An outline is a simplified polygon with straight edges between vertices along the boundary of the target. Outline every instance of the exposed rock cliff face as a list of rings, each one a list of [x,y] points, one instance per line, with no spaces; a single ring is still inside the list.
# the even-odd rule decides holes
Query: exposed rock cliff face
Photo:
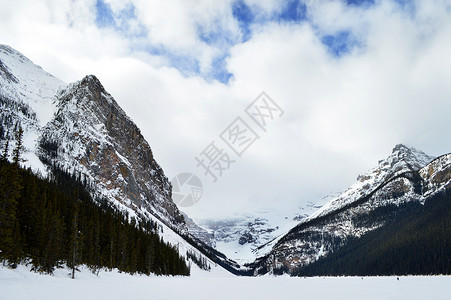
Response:
[[[379,161],[378,166],[372,169],[366,173],[357,177],[357,181],[348,189],[337,197],[332,200],[310,216],[311,219],[319,216],[324,215],[345,205],[353,202],[369,194],[370,193],[381,184],[392,178],[404,172],[418,170],[423,167],[434,159],[434,157],[428,155],[421,151],[406,146],[398,143],[393,149],[391,154],[385,159]]]
[[[181,230],[185,228],[184,219],[171,199],[171,186],[163,171],[154,159],[150,146],[144,138],[137,127],[118,105],[111,95],[107,93],[98,79],[94,76],[90,75],[78,82],[71,84],[57,94],[57,111],[53,119],[43,128],[40,142],[40,155],[45,159],[69,169],[74,169],[79,171],[95,184],[100,195],[113,199],[137,213],[152,213],[168,224]]]
[[[213,231],[212,230],[208,230],[196,224],[189,216],[182,212],[183,217],[184,216],[188,230],[190,234],[204,243],[210,247],[215,248],[216,248],[215,235]]]
[[[209,246],[209,241],[205,244],[189,234],[185,219],[172,200],[172,188],[162,169],[156,161],[149,145],[138,128],[120,107],[95,76],[87,76],[78,82],[67,84],[46,72],[23,55],[9,46],[0,45],[0,146],[2,150],[8,141],[10,150],[15,146],[14,132],[19,128],[23,129],[24,150],[23,155],[27,161],[24,165],[42,174],[51,176],[51,167],[56,166],[74,174],[87,183],[89,192],[103,204],[112,205],[128,215],[131,222],[134,218],[140,218],[144,221],[157,220],[160,238],[177,247],[182,255],[191,252],[212,260],[217,264],[233,272],[240,272],[240,266]],[[212,234],[190,221],[190,227],[196,229],[198,237],[208,239]]]
[[[8,138],[14,146],[14,132],[20,126],[24,131],[25,150],[24,155],[27,160],[27,165],[44,173],[45,167],[38,158],[50,165],[55,164],[68,170],[78,172],[92,184],[92,192],[109,200],[113,204],[126,211],[132,216],[145,217],[152,215],[178,231],[186,231],[186,225],[183,217],[171,198],[171,186],[163,171],[155,160],[150,147],[138,128],[119,106],[95,76],[87,76],[80,81],[68,85],[45,71],[16,50],[8,46],[0,45],[0,140],[4,141]]]

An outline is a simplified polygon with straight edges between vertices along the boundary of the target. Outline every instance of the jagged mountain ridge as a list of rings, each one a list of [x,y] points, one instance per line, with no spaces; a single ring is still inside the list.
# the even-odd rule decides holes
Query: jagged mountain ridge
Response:
[[[309,219],[319,217],[348,204],[358,199],[367,195],[381,184],[401,173],[405,172],[418,170],[423,167],[434,159],[434,157],[428,155],[423,152],[413,148],[408,147],[398,143],[393,149],[391,154],[385,159],[379,161],[377,166],[366,173],[357,177],[357,181],[348,189],[337,197],[331,200],[318,210],[308,217]]]
[[[189,234],[185,220],[183,216],[171,199],[171,184],[154,158],[150,147],[138,128],[94,75],[90,75],[75,83],[67,84],[46,72],[18,51],[6,45],[0,45],[0,105],[2,109],[0,113],[0,145],[3,149],[8,139],[10,154],[16,143],[14,134],[20,126],[24,131],[23,136],[24,144],[23,155],[26,160],[22,165],[46,176],[51,176],[52,167],[56,166],[77,176],[87,183],[88,189],[94,198],[100,200],[103,206],[105,200],[128,216],[130,222],[134,218],[138,218],[145,222],[151,220],[157,223],[160,237],[166,242],[177,246],[181,255],[192,261],[186,253],[206,258],[213,268],[225,273],[224,268],[233,272],[241,272],[240,266],[223,255]]]
[[[279,228],[275,227],[272,227],[268,220],[262,217],[244,216],[218,220],[203,220],[198,223],[213,232],[215,248],[224,253],[230,258],[241,264],[253,261],[256,257],[252,251],[259,245],[266,242],[274,237],[274,232]]]
[[[385,159],[379,161],[378,166],[359,176],[354,184],[344,192],[323,198],[316,203],[311,202],[305,207],[301,208],[296,212],[286,212],[282,214],[271,211],[232,217],[220,220],[210,219],[196,220],[199,224],[208,229],[213,233],[215,248],[224,253],[229,257],[238,262],[244,264],[252,262],[259,257],[266,255],[279,240],[301,221],[305,222],[338,209],[369,194],[382,183],[403,172],[420,169],[434,158],[421,151],[400,144],[395,146],[391,154]],[[197,231],[192,233],[202,240],[206,237],[204,231],[199,235]],[[207,236],[208,242],[211,243],[211,236]]]
[[[383,226],[395,217],[399,206],[412,201],[418,201],[422,203],[440,191],[451,188],[451,167],[449,154],[439,157],[420,169],[415,170],[416,164],[429,158],[421,152],[401,145],[397,145],[390,156],[378,164],[383,167],[371,170],[366,176],[359,176],[359,180],[367,180],[377,173],[380,178],[388,178],[381,181],[374,180],[373,188],[365,188],[363,192],[355,187],[362,186],[359,182],[340,196],[331,201],[318,211],[303,221],[278,240],[268,254],[258,259],[251,265],[254,269],[255,274],[270,272],[286,272],[290,273],[314,262],[319,258],[338,250],[351,238],[359,238],[367,233]],[[348,194],[363,196],[347,199],[344,195]],[[412,155],[421,158],[412,160]],[[384,168],[388,163],[392,168]]]
[[[387,158],[379,161],[378,166],[359,176],[354,184],[348,189],[342,193],[338,193],[334,197],[328,196],[315,203],[311,202],[297,211],[287,211],[283,213],[273,211],[262,211],[252,214],[248,213],[242,216],[236,216],[220,220],[210,219],[196,220],[200,224],[213,232],[216,248],[237,262],[248,263],[253,261],[260,256],[267,254],[280,238],[300,222],[326,214],[358,199],[365,196],[382,183],[402,172],[419,169],[434,158],[421,151],[398,144]],[[204,236],[198,236],[201,240]],[[327,202],[327,198],[332,199]]]
[[[268,243],[286,232],[298,223],[299,218],[303,217],[298,214],[269,211],[259,211],[254,213],[249,213],[221,219],[206,219],[196,220],[198,224],[206,228],[212,232],[215,248],[225,254],[230,258],[242,264],[252,262],[258,257],[265,253],[266,248],[259,251],[260,246]],[[299,210],[305,213],[305,211]]]
[[[80,81],[68,85],[46,72],[23,55],[9,46],[0,45],[0,72],[2,115],[2,129],[10,134],[3,133],[1,138],[13,139],[13,134],[19,124],[24,129],[25,155],[29,165],[45,173],[45,168],[36,157],[48,164],[57,164],[63,168],[79,172],[96,186],[96,196],[106,197],[123,210],[138,217],[156,217],[172,228],[179,230],[186,230],[184,219],[171,198],[171,186],[162,169],[154,159],[149,145],[136,126],[119,106],[111,95],[107,93],[98,79],[94,75],[87,76]]]
[[[149,145],[136,126],[119,106],[111,95],[107,93],[98,79],[90,74],[78,82],[69,85],[57,94],[57,111],[53,119],[44,126],[39,142],[39,155],[45,160],[51,161],[67,168],[72,168],[75,161],[78,165],[78,170],[92,180],[102,195],[113,199],[137,212],[146,214],[150,213],[160,218],[167,223],[181,229],[185,226],[184,219],[171,199],[171,186],[163,171],[154,159]]]

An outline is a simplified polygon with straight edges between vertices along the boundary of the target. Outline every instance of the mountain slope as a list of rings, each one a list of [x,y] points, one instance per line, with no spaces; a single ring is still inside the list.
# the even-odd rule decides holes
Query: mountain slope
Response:
[[[10,152],[16,145],[14,134],[21,127],[24,131],[24,141],[25,147],[23,155],[27,161],[23,165],[50,177],[53,166],[75,175],[80,180],[85,183],[94,200],[108,199],[109,204],[126,214],[131,223],[135,218],[144,222],[154,221],[160,229],[159,234],[164,241],[176,246],[183,256],[188,252],[200,258],[207,245],[193,242],[188,234],[185,219],[171,199],[171,184],[154,158],[150,147],[138,128],[120,107],[95,76],[90,75],[75,83],[66,84],[43,70],[17,51],[8,46],[0,45],[0,142],[2,150],[8,140]],[[216,252],[211,258],[225,264],[234,264]],[[212,260],[207,259],[210,264],[216,267]]]
[[[241,264],[252,262],[258,257],[267,253],[271,248],[271,244],[280,236],[284,235],[302,219],[305,215],[300,215],[299,212],[306,213],[315,207],[311,205],[302,210],[279,212],[275,210],[268,211],[262,210],[253,213],[247,212],[245,214],[221,219],[207,219],[195,220],[205,228],[209,229],[212,233],[215,248]]]
[[[310,219],[327,214],[328,213],[355,201],[360,198],[366,196],[381,184],[398,175],[404,172],[418,170],[433,160],[434,158],[421,151],[398,144],[393,149],[391,154],[385,159],[379,161],[378,166],[372,169],[363,175],[359,175],[356,182],[348,189],[337,197],[333,199],[310,216]]]
[[[28,170],[22,169],[19,165],[0,158],[0,213],[1,217],[0,236],[0,261],[16,269],[18,264],[25,262],[32,266],[33,270],[44,273],[52,273],[57,268],[64,264],[71,268],[72,277],[74,279],[77,265],[84,264],[96,273],[100,268],[118,269],[127,273],[189,275],[189,267],[184,255],[180,255],[178,247],[163,242],[158,234],[158,225],[154,222],[129,223],[126,216],[109,205],[107,200],[98,206],[77,176],[57,169],[52,170],[54,177],[45,179],[40,178]]]
[[[451,155],[446,155],[434,160],[418,171],[412,171],[415,166],[416,159],[411,160],[407,154],[416,152],[404,146],[397,146],[387,160],[380,162],[380,166],[390,165],[395,168],[387,168],[380,170],[374,169],[364,177],[369,178],[376,178],[371,174],[377,174],[383,178],[389,178],[381,183],[375,180],[376,186],[362,190],[354,189],[357,186],[365,187],[359,182],[353,186],[352,193],[348,190],[344,194],[353,195],[360,194],[364,196],[349,199],[341,195],[327,205],[295,227],[277,242],[269,254],[257,260],[252,266],[256,273],[276,272],[287,272],[292,273],[316,261],[322,257],[335,252],[344,246],[351,240],[358,239],[370,232],[383,227],[393,221],[400,207],[410,202],[423,203],[435,194],[450,187],[450,178],[451,169],[449,161]]]
[[[91,75],[78,82],[71,84],[57,94],[57,111],[53,119],[43,128],[38,151],[43,160],[58,164],[63,167],[69,169],[75,168],[90,180],[101,194],[140,214],[153,214],[170,226],[180,230],[185,228],[184,219],[171,199],[171,186],[163,171],[154,159],[149,145],[142,135],[137,127],[127,116],[112,97],[105,90],[98,79]]]
[[[108,94],[95,76],[87,76],[78,82],[67,85],[43,70],[17,51],[7,46],[0,45],[0,95],[2,110],[0,115],[1,125],[1,139],[14,142],[14,133],[20,125],[24,130],[25,154],[29,166],[46,174],[47,168],[42,165],[41,161],[49,165],[56,164],[61,168],[77,172],[93,185],[97,195],[107,197],[117,206],[140,218],[154,216],[176,230],[186,230],[184,219],[171,199],[171,186],[162,169],[154,159],[149,145],[136,126],[119,106],[110,94]]]
[[[396,208],[396,214],[388,224],[369,233],[358,239],[352,239],[344,246],[333,253],[307,266],[295,270],[292,274],[300,276],[338,276],[343,275],[352,276],[397,275],[451,274],[451,189],[446,189],[427,198],[423,205],[419,202],[414,201],[403,204]]]
[[[43,126],[52,118],[55,111],[54,99],[55,93],[62,87],[66,87],[65,83],[48,73],[17,51],[10,47],[5,45],[0,45],[0,86],[1,84],[0,94],[2,98],[6,98],[29,107],[36,116],[27,118],[27,114],[22,111],[18,111],[22,120],[28,120],[36,125]]]
[[[46,72],[40,67],[36,65],[23,55],[9,46],[4,45],[0,45],[0,105],[1,109],[0,116],[0,140],[10,139],[13,143],[14,133],[19,125],[24,129],[24,141],[25,151],[24,156],[27,160],[26,165],[45,173],[45,168],[40,161],[35,153],[36,142],[40,134],[41,127],[51,120],[56,109],[55,102],[55,93],[61,88],[66,86],[65,83]]]

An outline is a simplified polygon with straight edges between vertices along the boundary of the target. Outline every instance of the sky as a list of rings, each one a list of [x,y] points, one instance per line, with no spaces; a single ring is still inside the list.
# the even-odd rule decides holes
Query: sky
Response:
[[[432,0],[428,1],[391,0],[383,1],[337,1],[307,0],[303,1],[243,0],[236,1],[152,0],[18,0],[12,1],[0,0],[0,43],[10,45],[52,74],[68,83],[80,80],[86,75],[94,74],[138,126],[151,146],[156,159],[170,179],[182,173],[195,174],[203,185],[203,195],[196,204],[182,209],[194,218],[221,218],[257,212],[295,212],[309,202],[320,203],[323,197],[344,190],[353,183],[358,175],[377,165],[378,161],[388,156],[395,144],[402,143],[436,156],[450,152],[451,70],[451,1]],[[204,168],[214,156],[215,162]]]

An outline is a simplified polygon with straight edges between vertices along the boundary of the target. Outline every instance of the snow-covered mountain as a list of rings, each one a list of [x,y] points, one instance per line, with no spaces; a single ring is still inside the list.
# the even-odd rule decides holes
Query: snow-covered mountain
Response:
[[[232,259],[242,264],[252,262],[258,257],[267,254],[280,238],[300,222],[321,216],[355,201],[367,195],[382,183],[399,174],[408,171],[417,170],[434,159],[421,151],[400,144],[395,146],[391,154],[385,159],[379,161],[378,166],[359,176],[354,184],[344,192],[334,196],[327,196],[315,203],[309,202],[305,207],[301,207],[296,211],[291,211],[283,213],[274,210],[268,211],[259,211],[253,214],[247,213],[243,215],[220,220],[212,219],[196,220],[200,225],[212,232],[215,248],[222,252]],[[197,236],[202,240],[204,235]],[[211,242],[211,235],[207,240]]]
[[[171,198],[171,186],[162,169],[154,159],[149,145],[142,135],[137,127],[118,105],[111,95],[107,93],[98,79],[90,74],[77,83],[70,84],[56,95],[56,102],[57,110],[53,119],[44,126],[39,141],[38,153],[43,161],[47,160],[69,169],[75,168],[95,184],[99,196],[103,196],[130,209],[130,213],[156,216],[169,226],[181,230],[186,229],[184,219]]]
[[[0,45],[0,104],[1,108],[0,119],[0,138],[2,142],[7,139],[13,140],[16,126],[20,124],[24,131],[24,145],[26,149],[24,156],[27,160],[26,165],[45,173],[45,168],[36,155],[36,142],[41,132],[41,128],[51,120],[56,110],[55,95],[58,90],[65,87],[65,83],[46,72],[40,67],[36,65],[23,55],[17,51],[7,46]]]
[[[158,224],[159,234],[164,241],[176,245],[181,255],[187,257],[187,252],[198,257],[204,257],[212,268],[221,268],[216,264],[229,263],[226,257],[217,251],[209,251],[207,246],[188,235],[188,228],[184,217],[172,200],[171,184],[161,168],[154,158],[149,144],[142,135],[139,129],[120,107],[95,76],[90,75],[75,83],[67,84],[48,73],[13,48],[0,44],[0,146],[2,150],[8,139],[10,152],[15,146],[15,133],[19,128],[23,129],[24,152],[23,157],[27,160],[22,164],[46,176],[51,174],[51,168],[56,167],[75,174],[85,182],[94,199],[104,200],[128,215],[129,219],[137,218],[143,221],[152,220]]]
[[[279,230],[278,225],[272,226],[268,219],[264,218],[264,216],[253,216],[248,215],[244,216],[219,220],[217,219],[211,219],[203,220],[199,223],[213,233],[214,237],[215,248],[227,255],[230,258],[240,263],[241,264],[253,261],[256,257],[253,252],[258,246],[265,243],[274,238],[275,232]]]
[[[413,200],[421,203],[438,192],[451,188],[451,153],[434,159],[420,151],[398,144],[387,159],[380,161],[378,166],[364,175],[359,176],[356,183],[343,193],[303,220],[282,237],[276,240],[270,252],[256,260],[253,265],[256,274],[270,272],[290,272],[315,261],[319,258],[335,251],[347,243],[348,239],[361,237],[367,233],[383,226],[392,220],[396,216],[398,207]]]
[[[296,210],[288,211],[264,210],[260,210],[253,213],[249,212],[245,214],[222,219],[204,219],[196,220],[197,223],[210,232],[209,241],[213,241],[214,248],[223,253],[228,257],[241,264],[249,263],[253,261],[258,257],[265,254],[271,249],[271,245],[280,237],[285,234],[301,220],[307,217],[321,206],[309,202],[305,207],[301,207]],[[203,241],[203,236],[194,235]]]
[[[325,199],[291,213],[261,212],[220,220],[203,220],[198,224],[181,213],[171,198],[171,184],[154,158],[149,144],[142,135],[139,129],[120,107],[95,76],[90,75],[75,83],[67,84],[49,74],[17,51],[7,46],[0,45],[0,143],[3,150],[6,141],[10,141],[10,149],[14,149],[14,134],[20,126],[24,131],[24,165],[49,176],[53,165],[77,175],[86,182],[95,199],[104,199],[133,218],[157,221],[160,235],[165,241],[177,246],[183,256],[188,251],[205,258],[215,267],[217,263],[232,272],[246,275],[272,272],[277,269],[287,272],[311,263],[343,246],[349,238],[356,238],[385,225],[396,212],[396,207],[408,202],[417,201],[421,203],[438,192],[451,188],[451,155],[445,155],[435,159],[418,150],[401,145],[396,146],[388,158],[380,161],[377,167],[358,177],[355,184],[318,209]],[[229,260],[222,252],[239,263]]]
[[[105,197],[114,205],[129,213],[131,217],[147,218],[154,217],[160,220],[173,229],[186,232],[186,225],[183,217],[171,198],[171,186],[162,169],[154,159],[149,145],[137,127],[119,106],[111,95],[107,93],[98,79],[94,75],[87,76],[80,81],[70,84],[66,84],[46,72],[15,50],[7,46],[0,46],[1,74],[1,92],[2,109],[1,118],[3,131],[9,132],[8,140],[12,138],[17,125],[23,127],[26,150],[25,158],[32,167],[45,173],[46,169],[41,162],[51,165],[55,164],[64,169],[77,172],[95,187],[96,197]]]
[[[377,166],[366,173],[357,177],[357,181],[348,189],[337,197],[331,200],[310,216],[309,219],[319,217],[355,201],[360,198],[369,194],[381,184],[394,177],[402,173],[409,171],[416,171],[423,167],[434,159],[434,157],[430,156],[419,150],[400,144],[398,144],[393,149],[391,154],[385,159],[379,161]]]
[[[191,235],[203,242],[210,247],[215,248],[216,248],[216,243],[214,237],[214,233],[213,231],[198,225],[194,220],[190,218],[187,214],[182,211],[183,212],[181,212],[185,219],[188,230]]]

